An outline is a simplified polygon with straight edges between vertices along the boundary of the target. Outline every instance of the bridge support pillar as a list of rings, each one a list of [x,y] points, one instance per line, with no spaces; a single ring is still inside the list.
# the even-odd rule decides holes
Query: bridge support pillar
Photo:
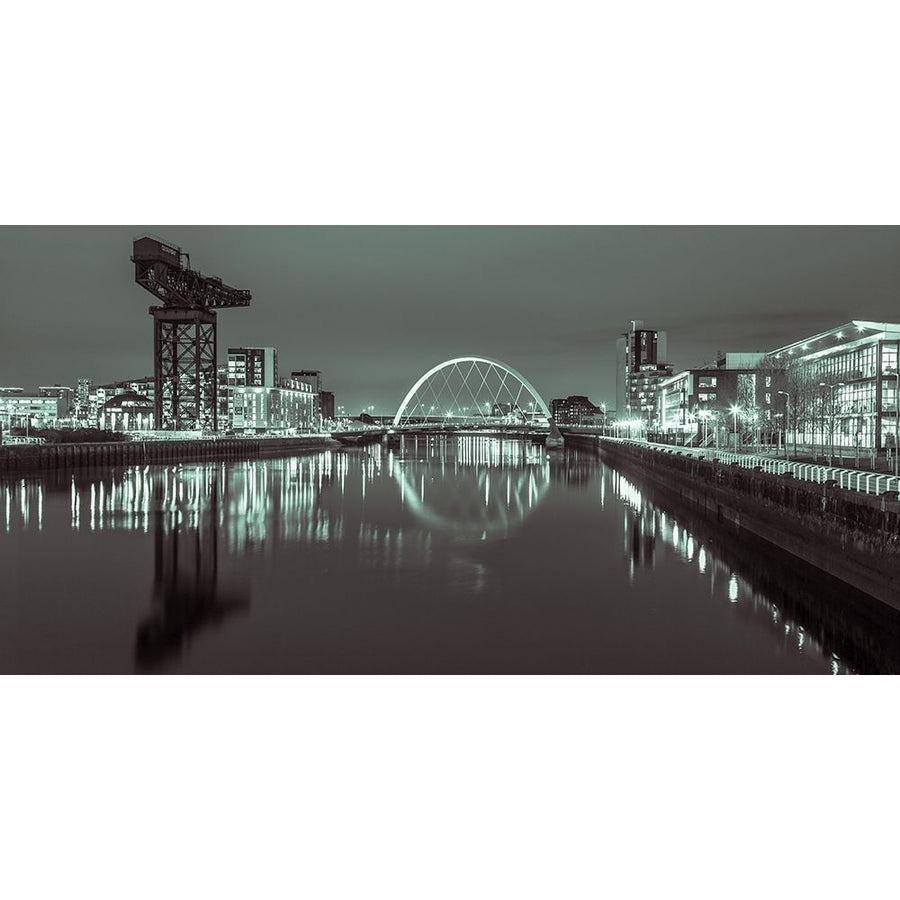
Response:
[[[545,441],[545,447],[548,449],[555,449],[562,448],[565,442],[563,437],[552,417],[548,420],[549,422],[550,432]]]

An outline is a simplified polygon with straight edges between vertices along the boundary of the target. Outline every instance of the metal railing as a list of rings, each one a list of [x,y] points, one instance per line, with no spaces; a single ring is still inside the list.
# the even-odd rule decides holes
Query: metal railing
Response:
[[[789,461],[784,459],[718,450],[692,448],[680,446],[658,445],[647,442],[621,438],[604,437],[602,440],[651,450],[655,452],[685,456],[713,461],[782,476],[790,476],[797,480],[823,484],[830,482],[841,488],[874,495],[900,491],[900,478],[892,475],[831,466]]]

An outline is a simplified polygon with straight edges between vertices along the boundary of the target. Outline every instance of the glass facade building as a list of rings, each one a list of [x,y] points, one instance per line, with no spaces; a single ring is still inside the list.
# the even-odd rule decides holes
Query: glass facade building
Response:
[[[900,339],[900,324],[854,320],[846,324],[777,349],[768,354],[769,361],[786,369],[786,390],[791,396],[792,430],[796,430],[798,443],[814,445],[828,443],[833,439],[835,447],[879,451],[896,445],[898,432],[898,402]]]

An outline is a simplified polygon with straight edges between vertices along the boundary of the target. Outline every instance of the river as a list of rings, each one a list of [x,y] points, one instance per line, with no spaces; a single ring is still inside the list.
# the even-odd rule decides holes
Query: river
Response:
[[[271,460],[54,472],[0,481],[0,670],[7,673],[766,673],[838,674],[900,671],[897,618],[831,579],[654,496],[585,450],[548,451],[538,444],[485,437],[431,437],[390,449],[377,445]]]

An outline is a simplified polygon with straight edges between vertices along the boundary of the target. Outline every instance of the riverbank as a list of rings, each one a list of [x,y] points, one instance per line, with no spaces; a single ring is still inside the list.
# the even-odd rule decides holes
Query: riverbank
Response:
[[[873,495],[843,488],[831,483],[802,482],[788,475],[743,468],[734,464],[665,452],[665,448],[624,443],[609,439],[567,440],[574,445],[592,446],[612,467],[645,480],[659,491],[703,511],[722,527],[737,533],[750,534],[806,562],[900,611],[900,501],[889,495]]]
[[[108,443],[21,445],[0,446],[0,476],[64,469],[110,466],[159,464],[266,458],[336,448],[341,446],[329,436],[315,435],[289,438],[228,438],[224,439],[132,441]]]

